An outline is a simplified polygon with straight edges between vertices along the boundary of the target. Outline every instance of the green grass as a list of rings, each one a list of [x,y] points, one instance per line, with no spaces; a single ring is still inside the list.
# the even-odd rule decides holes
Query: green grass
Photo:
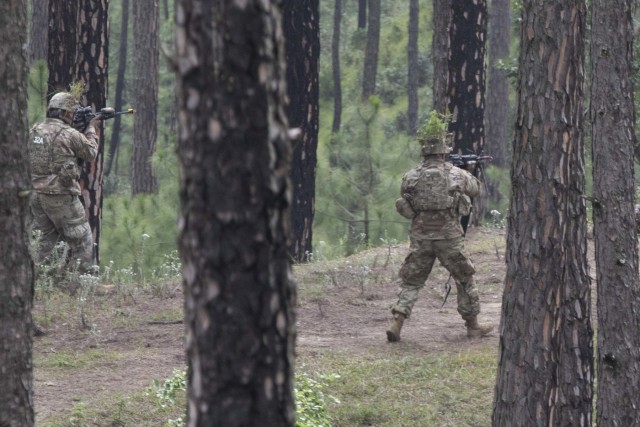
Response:
[[[490,422],[496,365],[496,351],[491,345],[463,353],[423,355],[397,355],[392,358],[357,356],[351,354],[325,353],[311,362],[318,371],[336,373],[341,377],[332,383],[328,393],[338,399],[340,403],[330,403],[329,412],[334,420],[334,427],[358,427],[362,426],[391,427],[429,426],[440,427],[489,426]]]
[[[53,368],[72,369],[85,369],[93,367],[97,365],[112,362],[122,358],[124,354],[113,351],[106,351],[102,349],[89,349],[82,352],[61,351],[48,354],[44,356],[37,356],[34,360],[34,366],[37,368],[45,368],[49,369]]]
[[[383,357],[376,355],[367,356],[327,351],[312,357],[302,356],[299,360],[299,371],[313,371],[340,376],[331,381],[324,392],[333,398],[328,398],[328,413],[333,421],[333,427],[363,427],[367,426],[384,427],[481,427],[490,425],[496,365],[496,355],[494,346],[485,346],[458,353],[440,353],[428,355],[398,353]],[[99,427],[130,426],[151,427],[166,426],[169,419],[174,419],[182,415],[185,402],[182,395],[173,406],[160,407],[152,394],[143,390],[131,396],[114,394],[102,399],[99,406],[88,407],[80,401],[69,415],[48,421],[41,427],[55,427],[94,426]]]
[[[71,414],[46,421],[42,424],[36,423],[41,427],[133,427],[162,427],[169,426],[168,420],[179,418],[185,412],[186,402],[184,397],[180,397],[180,403],[172,407],[160,407],[153,396],[149,396],[145,390],[130,396],[125,396],[115,393],[102,399],[99,406],[89,407],[80,401],[74,408]]]

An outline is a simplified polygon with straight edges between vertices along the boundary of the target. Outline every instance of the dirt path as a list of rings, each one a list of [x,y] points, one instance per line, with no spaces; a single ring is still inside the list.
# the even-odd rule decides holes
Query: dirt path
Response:
[[[168,378],[175,369],[184,369],[183,324],[149,324],[161,313],[169,313],[169,317],[179,317],[182,309],[182,298],[162,298],[138,296],[136,303],[116,300],[112,297],[99,297],[92,318],[96,326],[92,332],[81,331],[71,311],[46,329],[46,335],[35,339],[34,349],[35,369],[35,402],[38,422],[70,413],[75,405],[81,402],[88,406],[117,394],[126,396],[142,391],[156,379]],[[407,244],[374,249],[329,266],[322,263],[310,264],[295,272],[302,290],[312,285],[306,282],[313,277],[320,289],[315,297],[303,298],[298,308],[297,353],[305,358],[319,351],[336,351],[384,355],[405,352],[416,354],[461,350],[465,348],[493,343],[497,347],[497,332],[482,340],[469,340],[456,307],[455,285],[445,306],[441,308],[444,284],[449,276],[442,267],[435,267],[403,331],[401,342],[392,344],[386,341],[386,329],[390,319],[389,306],[395,302],[397,290],[396,276],[400,263],[407,251]],[[481,320],[492,320],[497,329],[500,317],[500,299],[504,266],[504,234],[499,230],[476,230],[468,235],[468,250],[478,270],[476,277],[482,304]],[[43,309],[37,304],[36,314]],[[358,271],[366,272],[358,277]]]

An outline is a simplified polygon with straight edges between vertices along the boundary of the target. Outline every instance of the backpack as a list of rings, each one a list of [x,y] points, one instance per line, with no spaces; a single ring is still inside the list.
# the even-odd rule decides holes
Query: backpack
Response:
[[[417,211],[431,211],[450,210],[455,206],[456,198],[448,193],[449,184],[449,173],[452,166],[447,163],[438,165],[422,165],[414,169],[413,173],[407,174],[405,183],[407,191],[411,197],[411,203],[413,208]]]

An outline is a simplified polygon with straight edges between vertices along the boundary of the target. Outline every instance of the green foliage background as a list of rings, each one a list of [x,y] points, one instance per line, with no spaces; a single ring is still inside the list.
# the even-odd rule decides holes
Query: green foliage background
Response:
[[[314,257],[331,258],[347,255],[367,247],[406,240],[408,223],[395,212],[394,202],[398,194],[402,174],[420,160],[418,144],[407,135],[407,44],[408,4],[391,0],[382,0],[381,36],[377,78],[377,96],[361,101],[361,86],[366,30],[357,28],[357,2],[346,1],[343,6],[341,51],[343,112],[341,133],[332,136],[333,94],[331,48],[334,0],[320,0],[321,57],[319,64],[320,104],[320,121],[314,228]],[[176,118],[175,77],[161,53],[157,151],[153,160],[160,185],[160,194],[130,197],[129,165],[133,143],[133,118],[123,116],[120,148],[111,174],[104,177],[104,201],[101,249],[101,262],[104,266],[113,261],[112,268],[131,268],[144,277],[149,277],[161,264],[166,254],[176,250],[176,222],[179,208],[178,189],[179,175],[176,154]],[[419,114],[421,123],[426,119],[432,105],[431,30],[432,1],[420,0],[419,60],[421,72],[419,79]],[[110,74],[108,104],[113,103],[120,46],[122,0],[111,0],[109,10],[111,27],[109,57]],[[35,63],[31,70],[29,118],[33,124],[44,116],[43,95],[46,91],[46,63]],[[123,108],[143,109],[153,106],[131,105],[133,43],[130,29]],[[173,1],[169,1],[169,19],[165,20],[161,1],[161,42],[167,52],[173,51]],[[112,122],[106,122],[105,154],[111,138]],[[507,174],[497,170],[494,175],[503,180]]]

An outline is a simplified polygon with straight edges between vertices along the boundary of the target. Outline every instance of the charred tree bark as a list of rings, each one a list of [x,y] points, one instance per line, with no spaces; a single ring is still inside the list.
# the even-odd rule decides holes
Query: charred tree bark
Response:
[[[85,82],[84,105],[89,105],[98,110],[106,106],[108,55],[108,0],[83,0],[79,1],[49,0],[49,51],[48,55],[49,75],[49,93],[52,94],[60,90],[67,90],[71,84],[77,81]],[[102,190],[104,147],[104,128],[100,124],[96,129],[100,142],[97,159],[90,163],[85,163],[81,173],[80,182],[82,189],[81,196],[92,231],[95,247],[95,260],[99,262],[100,227],[102,214]]]
[[[452,12],[451,0],[433,0],[433,29],[432,46],[433,80],[433,109],[443,114],[449,106],[449,71],[450,43],[450,31]]]
[[[123,107],[123,95],[126,83],[126,68],[128,47],[129,13],[129,0],[122,0],[122,9],[120,37],[118,59],[118,64],[115,87],[114,102],[114,107],[116,111],[122,111]],[[116,116],[113,120],[111,137],[109,145],[109,152],[105,174],[109,175],[111,171],[121,139],[121,116]]]
[[[27,9],[26,0],[5,0],[0,3],[0,95],[0,106],[0,237],[0,304],[0,426],[11,426],[30,427],[34,425],[32,348],[33,327],[31,314],[34,282],[34,269],[29,250],[30,215],[29,210],[29,190],[31,186],[28,152],[27,91],[28,73],[26,45]]]
[[[292,282],[287,240],[290,232],[290,170],[291,150],[285,106],[284,42],[282,38],[280,1],[176,0],[176,45],[177,85],[180,109],[178,150],[181,173],[179,231],[178,243],[184,270],[186,342],[188,365],[188,426],[273,426],[294,427],[293,375],[295,330],[295,287]]]
[[[132,195],[143,193],[156,193],[158,189],[158,183],[152,167],[151,160],[156,148],[157,132],[157,117],[159,66],[158,61],[159,49],[159,11],[158,0],[135,0],[133,4],[132,13],[135,24],[133,28],[134,42],[134,63],[133,94],[134,104],[139,107],[136,111],[133,133],[134,142],[131,163],[131,187]]]
[[[292,233],[289,253],[293,260],[299,262],[308,260],[312,250],[312,230],[315,207],[315,186],[319,122],[319,69],[318,64],[320,53],[319,28],[319,0],[309,0],[302,3],[296,0],[285,0],[283,10],[283,28],[285,39],[287,90],[289,101],[287,112],[289,124],[292,128],[299,128],[302,132],[294,146],[291,165],[292,201]]]
[[[587,269],[586,212],[584,200],[583,92],[584,66],[584,1],[564,0],[551,3],[528,0],[523,3],[518,82],[517,118],[511,171],[512,191],[507,241],[507,265],[500,332],[499,359],[493,420],[493,427],[528,426],[590,426],[592,415],[593,358],[592,329],[590,321],[590,279]]]
[[[632,10],[634,1],[628,0],[592,0],[591,46],[591,114],[593,173],[593,219],[596,256],[598,328],[597,363],[597,426],[640,426],[640,408],[638,392],[640,385],[640,336],[637,329],[640,313],[640,285],[638,277],[638,258],[634,206],[635,183],[634,174],[634,147],[637,142],[634,131],[635,122],[633,72],[634,31]]]
[[[487,5],[486,0],[465,0],[452,3],[452,22],[450,32],[451,43],[450,48],[449,71],[450,80],[449,87],[449,110],[454,118],[448,129],[453,133],[454,151],[461,154],[480,153],[484,148],[485,73],[485,67],[484,63],[486,48],[487,16]]]
[[[38,60],[47,60],[48,35],[49,18],[48,20],[48,0],[31,0],[31,20],[29,44],[29,62],[32,63]]]
[[[407,111],[408,125],[408,134],[412,136],[416,134],[419,109],[418,90],[418,74],[419,76],[418,53],[419,21],[419,0],[410,0],[409,5],[408,42],[407,55],[408,53],[408,83],[407,87],[408,99],[408,107]]]
[[[362,86],[362,99],[365,101],[376,92],[376,84],[380,34],[381,0],[368,0],[368,17],[367,38],[364,62],[364,66]]]
[[[510,0],[493,0],[491,4],[489,23],[489,64],[486,112],[486,130],[487,152],[493,157],[492,164],[499,167],[505,167],[507,159],[507,146],[510,137],[509,130],[510,105],[509,100],[509,84],[507,71],[498,67],[499,61],[508,59],[510,50],[511,26]]]
[[[448,130],[453,134],[453,151],[459,154],[483,153],[485,141],[484,124],[485,96],[485,60],[487,25],[487,0],[465,0],[452,2],[452,18],[450,32],[449,83],[449,109],[453,118]],[[486,194],[473,200],[473,214],[471,218],[474,225],[478,225],[486,210]],[[476,176],[481,180],[485,180],[485,176]],[[479,168],[477,172],[483,171]]]

